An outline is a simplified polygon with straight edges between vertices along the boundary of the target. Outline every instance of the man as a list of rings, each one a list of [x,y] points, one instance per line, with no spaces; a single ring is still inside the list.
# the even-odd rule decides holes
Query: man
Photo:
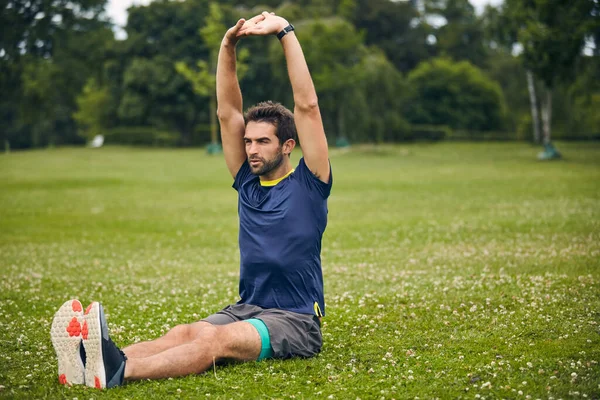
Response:
[[[217,71],[217,101],[225,160],[239,197],[240,301],[198,322],[177,326],[156,340],[134,344],[121,350],[110,339],[102,306],[95,301],[84,311],[78,300],[67,301],[54,316],[51,337],[58,356],[59,381],[64,384],[84,383],[89,386],[100,388],[118,386],[129,380],[166,378],[204,372],[216,361],[230,360],[247,361],[269,358],[309,357],[319,353],[322,343],[320,322],[324,309],[323,284],[320,259],[321,241],[327,222],[327,201],[332,183],[327,144],[315,90],[301,47],[294,33],[294,28],[284,18],[265,12],[247,21],[241,19],[226,33],[220,48]],[[242,98],[236,73],[235,47],[240,37],[277,35],[284,50],[295,103],[293,114],[280,104],[269,102],[260,103],[248,110],[245,119],[242,110]],[[296,132],[302,143],[303,157],[294,170],[289,156],[295,146]]]

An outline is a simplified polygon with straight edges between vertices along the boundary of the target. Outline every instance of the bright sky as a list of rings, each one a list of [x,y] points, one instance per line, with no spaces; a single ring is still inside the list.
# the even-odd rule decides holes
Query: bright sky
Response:
[[[107,7],[107,14],[113,22],[117,25],[121,26],[125,26],[127,21],[127,9],[132,5],[146,4],[150,3],[150,0],[109,0]]]
[[[127,8],[134,4],[137,5],[150,3],[151,0],[109,0],[107,7],[107,14],[115,24],[122,27],[126,25],[127,17]],[[496,5],[502,3],[502,0],[469,0],[475,7],[478,12],[482,12],[486,4],[491,4]]]

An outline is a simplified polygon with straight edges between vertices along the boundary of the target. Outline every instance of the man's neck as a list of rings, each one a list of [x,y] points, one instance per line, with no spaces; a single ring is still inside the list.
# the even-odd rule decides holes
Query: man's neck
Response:
[[[258,176],[262,182],[275,181],[289,174],[292,169],[291,162],[289,157],[285,157],[284,161],[281,164],[277,169],[271,171],[267,174]]]

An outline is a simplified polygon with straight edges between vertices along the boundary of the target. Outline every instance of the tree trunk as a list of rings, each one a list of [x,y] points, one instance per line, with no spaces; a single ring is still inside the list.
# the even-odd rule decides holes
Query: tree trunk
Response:
[[[527,70],[526,74],[527,78],[527,82],[530,100],[531,112],[533,125],[534,141],[536,144],[540,144],[540,127],[538,111],[537,98],[535,88],[533,75],[531,71]]]
[[[543,144],[546,145],[550,144],[551,140],[551,131],[552,109],[552,88],[545,88],[545,100],[543,103],[542,112],[543,134]]]

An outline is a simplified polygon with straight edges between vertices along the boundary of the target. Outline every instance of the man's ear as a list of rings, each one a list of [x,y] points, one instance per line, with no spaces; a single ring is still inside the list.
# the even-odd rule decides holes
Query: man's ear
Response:
[[[296,143],[294,139],[289,139],[285,141],[282,147],[283,149],[283,153],[287,155],[291,155],[290,154],[295,147]]]

